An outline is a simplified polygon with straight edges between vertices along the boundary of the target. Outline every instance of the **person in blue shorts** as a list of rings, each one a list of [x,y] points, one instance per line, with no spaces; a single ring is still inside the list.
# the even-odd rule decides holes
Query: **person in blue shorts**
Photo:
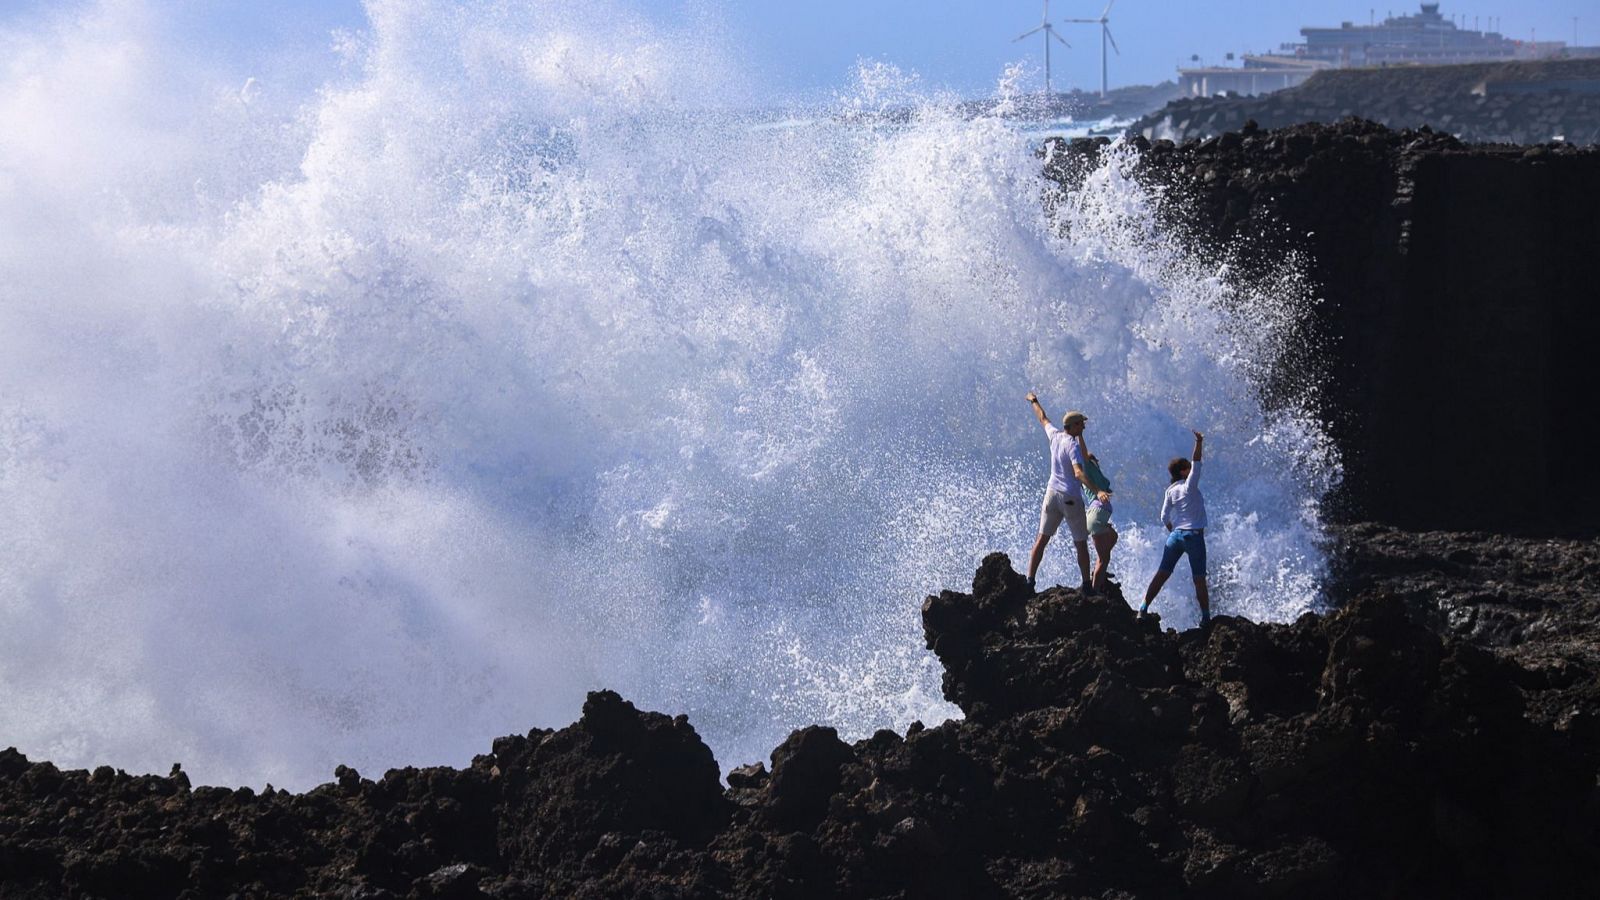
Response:
[[[1148,586],[1139,614],[1141,618],[1148,614],[1150,606],[1174,570],[1180,557],[1187,554],[1194,582],[1202,627],[1209,626],[1210,619],[1204,531],[1207,525],[1204,497],[1200,490],[1203,446],[1203,434],[1194,430],[1193,461],[1177,457],[1167,465],[1171,481],[1165,492],[1161,513],[1163,523],[1169,532],[1158,570]]]

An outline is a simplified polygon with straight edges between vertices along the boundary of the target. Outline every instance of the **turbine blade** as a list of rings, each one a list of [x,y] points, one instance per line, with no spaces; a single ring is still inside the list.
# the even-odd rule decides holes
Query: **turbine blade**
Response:
[[[1028,37],[1040,31],[1044,30],[1044,26],[1041,26],[1024,33],[1013,39],[1013,43]]]
[[[1102,26],[1109,41],[1114,51],[1120,56],[1120,51],[1112,34],[1108,26]]]
[[[1111,9],[1118,0],[1110,0],[1101,15],[1101,20],[1106,19]]]
[[[1063,38],[1052,30],[1049,34],[1064,46],[1070,49],[1071,45]]]
[[[1099,24],[1100,20],[1094,19],[1069,18],[1061,21],[1073,23],[1082,23]]]

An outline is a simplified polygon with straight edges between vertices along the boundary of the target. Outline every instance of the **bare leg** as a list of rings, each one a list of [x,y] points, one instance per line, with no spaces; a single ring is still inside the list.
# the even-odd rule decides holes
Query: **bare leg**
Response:
[[[1034,581],[1036,572],[1041,562],[1045,549],[1051,538],[1049,535],[1039,534],[1031,551],[1027,576],[1031,585]]]
[[[1087,541],[1074,541],[1077,555],[1079,568],[1082,575],[1082,584],[1086,586],[1091,584],[1091,567]]]
[[[1158,571],[1152,579],[1147,589],[1140,614],[1147,613],[1150,605],[1165,584],[1171,573]]]
[[[1197,601],[1201,612],[1202,625],[1210,619],[1208,585],[1206,577],[1196,577],[1194,581]]]
[[[1114,528],[1108,528],[1105,531],[1092,535],[1097,557],[1093,572],[1093,585],[1096,590],[1103,590],[1106,586],[1106,575],[1110,554],[1118,539],[1118,535]]]

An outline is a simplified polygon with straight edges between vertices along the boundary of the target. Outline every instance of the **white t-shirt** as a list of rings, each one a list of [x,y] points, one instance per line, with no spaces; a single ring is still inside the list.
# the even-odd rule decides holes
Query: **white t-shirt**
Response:
[[[1047,490],[1056,490],[1066,493],[1070,499],[1077,500],[1081,497],[1081,487],[1074,470],[1074,464],[1081,466],[1085,463],[1080,443],[1061,429],[1047,422],[1045,427],[1050,443],[1051,473]]]
[[[1176,529],[1198,530],[1207,527],[1207,518],[1203,496],[1199,488],[1202,460],[1195,460],[1187,477],[1168,486],[1165,492],[1161,515],[1162,523]]]

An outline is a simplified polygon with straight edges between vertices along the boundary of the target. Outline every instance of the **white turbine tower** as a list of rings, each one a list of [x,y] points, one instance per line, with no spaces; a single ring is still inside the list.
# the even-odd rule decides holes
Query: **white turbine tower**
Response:
[[[1048,18],[1049,0],[1044,0],[1043,13],[1043,20],[1041,25],[1015,38],[1013,42],[1020,41],[1036,33],[1044,32],[1045,62],[1045,92],[1047,99],[1052,95],[1050,55],[1051,47],[1049,42],[1053,39],[1070,49],[1070,44],[1056,33]]]
[[[1100,16],[1095,19],[1066,19],[1065,22],[1079,23],[1100,24],[1102,32],[1102,64],[1101,97],[1104,98],[1107,94],[1107,42],[1119,56],[1120,50],[1110,32],[1108,15],[1117,0],[1110,0]]]

